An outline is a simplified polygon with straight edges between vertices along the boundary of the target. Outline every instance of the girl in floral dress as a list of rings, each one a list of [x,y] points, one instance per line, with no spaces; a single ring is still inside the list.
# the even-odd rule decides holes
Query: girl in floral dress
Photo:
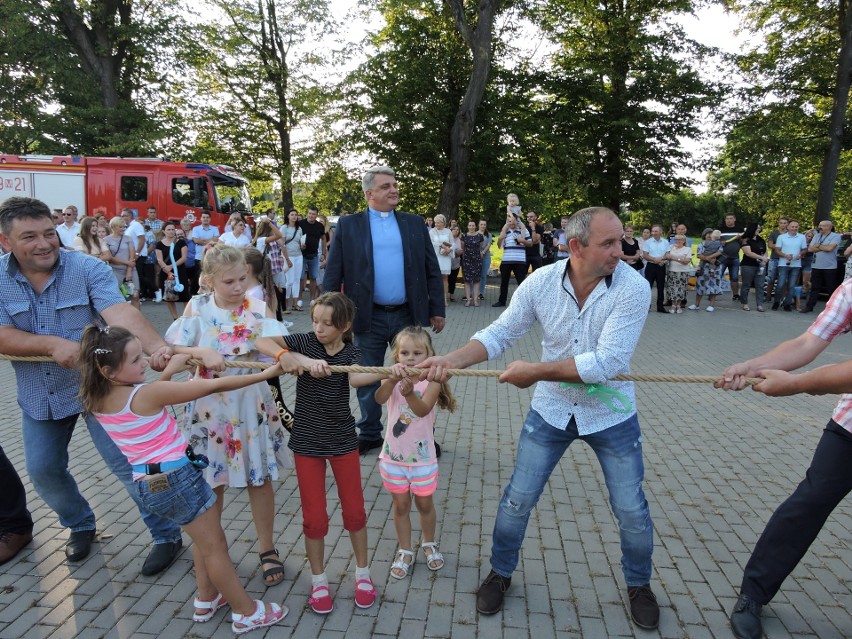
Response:
[[[221,518],[225,486],[247,489],[258,540],[263,579],[268,587],[280,583],[284,576],[283,565],[273,543],[274,496],[271,481],[279,479],[279,469],[293,467],[288,448],[288,437],[267,384],[259,383],[242,389],[209,395],[187,404],[183,428],[195,450],[208,456],[210,463],[205,472],[206,479],[217,495],[216,507]],[[164,337],[176,350],[203,360],[205,365],[199,368],[198,375],[203,378],[252,373],[251,369],[224,368],[224,361],[258,361],[262,354],[278,358],[284,352],[270,337],[287,335],[286,327],[275,320],[264,301],[247,296],[247,265],[242,251],[233,247],[215,246],[204,253],[201,281],[212,293],[194,296],[187,305],[183,316],[174,322]]]

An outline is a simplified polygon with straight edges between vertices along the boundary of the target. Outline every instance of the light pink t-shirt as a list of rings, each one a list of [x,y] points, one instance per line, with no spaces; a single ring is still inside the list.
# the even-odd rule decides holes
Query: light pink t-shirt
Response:
[[[437,458],[433,434],[436,412],[434,407],[425,417],[417,417],[408,406],[397,385],[394,389],[387,403],[388,413],[387,428],[380,458],[384,460],[406,465],[417,466],[437,463]],[[414,391],[418,397],[422,397],[430,382],[426,379],[415,384]]]

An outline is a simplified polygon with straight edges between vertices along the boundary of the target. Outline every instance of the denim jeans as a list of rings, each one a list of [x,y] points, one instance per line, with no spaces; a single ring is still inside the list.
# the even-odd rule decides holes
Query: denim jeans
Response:
[[[738,257],[735,258],[724,256],[724,259],[718,260],[721,267],[719,270],[719,278],[723,280],[726,268],[730,274],[730,282],[739,282],[740,258]]]
[[[480,288],[480,292],[484,294],[485,287],[487,283],[488,274],[490,269],[491,259],[491,252],[489,251],[482,257],[482,268],[480,281],[481,283]]]
[[[95,516],[88,503],[79,491],[76,481],[69,471],[69,458],[68,447],[78,418],[77,414],[55,420],[37,420],[22,412],[22,430],[27,469],[36,491],[49,507],[57,513],[60,523],[73,532],[96,529]],[[130,464],[97,420],[91,416],[86,416],[85,421],[94,445],[112,473],[122,482],[139,509],[145,523],[152,535],[155,544],[179,541],[181,537],[179,526],[150,513],[143,508],[134,485]]]
[[[371,331],[363,333],[356,333],[354,337],[355,344],[361,351],[360,365],[365,366],[384,366],[386,349],[400,330],[414,323],[408,308],[393,312],[382,311],[374,307],[372,311]],[[375,400],[374,395],[380,384],[375,383],[356,389],[360,410],[360,417],[356,424],[360,440],[369,441],[381,440],[383,436],[382,417],[382,408]]]
[[[793,294],[793,288],[797,285],[800,272],[800,267],[793,267],[784,265],[779,262],[778,271],[778,279],[775,290],[774,297],[774,303],[778,304],[782,302],[781,297],[782,292],[786,287],[786,294],[783,300],[783,306],[789,306],[792,304]]]
[[[653,526],[642,486],[644,474],[640,428],[636,414],[619,424],[599,432],[580,436],[573,417],[564,431],[551,426],[534,410],[530,408],[519,439],[514,472],[500,502],[494,527],[491,564],[493,570],[504,577],[510,577],[516,567],[529,518],[554,468],[574,439],[581,439],[591,446],[601,465],[609,494],[610,505],[620,528],[623,574],[629,587],[649,584],[652,572]]]
[[[749,289],[753,287],[755,291],[756,302],[758,306],[762,306],[764,301],[764,276],[761,272],[761,267],[745,265],[741,265],[742,278],[741,278],[740,301],[742,305],[747,305],[748,301]]]

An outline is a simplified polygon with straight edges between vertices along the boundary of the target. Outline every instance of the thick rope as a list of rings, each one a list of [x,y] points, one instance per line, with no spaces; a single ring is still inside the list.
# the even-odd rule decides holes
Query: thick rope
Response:
[[[675,383],[700,383],[711,384],[722,378],[718,376],[651,375],[621,375],[611,378],[615,381]],[[393,370],[389,367],[369,367],[354,365],[348,366],[330,366],[331,372],[356,373],[365,373],[389,376]],[[465,369],[448,369],[447,373],[454,377],[498,377],[505,371],[499,370]],[[269,367],[271,363],[257,362],[225,361],[225,367],[232,368],[255,369],[263,370]],[[52,362],[52,358],[45,356],[15,356],[0,354],[0,360],[39,362]],[[407,372],[411,375],[419,375],[424,369],[408,368]],[[754,385],[764,380],[758,378],[747,378],[746,382],[750,385]],[[192,366],[202,366],[202,361],[195,359],[189,359],[188,364]]]

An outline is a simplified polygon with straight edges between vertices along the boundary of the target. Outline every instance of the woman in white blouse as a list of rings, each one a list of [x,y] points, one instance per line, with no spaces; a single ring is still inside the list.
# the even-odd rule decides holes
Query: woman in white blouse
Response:
[[[240,248],[251,245],[251,237],[245,233],[246,225],[244,221],[240,220],[234,220],[231,225],[232,231],[225,233],[219,237],[219,242],[232,247]]]
[[[446,228],[446,219],[444,215],[439,214],[434,217],[434,227],[429,232],[430,238],[437,256],[444,286],[445,304],[448,304],[448,276],[451,270],[453,250],[452,248],[453,242],[452,234],[450,230]]]

